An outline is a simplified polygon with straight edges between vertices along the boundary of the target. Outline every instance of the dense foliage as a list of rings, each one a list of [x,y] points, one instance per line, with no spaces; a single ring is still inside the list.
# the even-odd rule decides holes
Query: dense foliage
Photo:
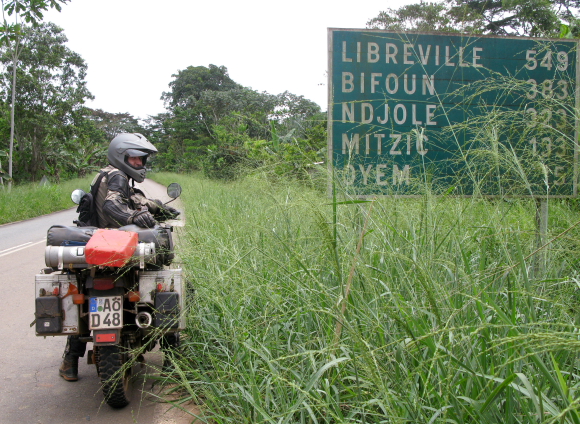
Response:
[[[67,40],[62,29],[50,22],[36,26],[23,27],[20,41],[20,52],[16,70],[15,117],[14,171],[13,176],[16,181],[38,180],[45,174],[57,180],[62,176],[67,177],[83,175],[102,158],[103,140],[90,118],[90,111],[83,106],[85,101],[92,98],[85,81],[87,66],[82,57],[65,46]],[[0,82],[0,109],[3,113],[0,122],[1,143],[0,150],[8,151],[7,141],[10,128],[9,107],[12,88],[13,62],[9,49],[0,50],[4,70]]]
[[[498,35],[519,35],[553,37],[558,37],[562,23],[571,27],[574,34],[580,33],[580,25],[577,18],[580,1],[576,0],[513,0],[509,1],[469,0],[444,0],[437,2],[427,2],[422,0],[418,3],[405,5],[397,9],[387,9],[374,18],[368,21],[367,26],[373,28],[400,30],[461,32]]]
[[[6,176],[12,87],[15,95],[15,124],[14,179],[18,182],[37,180],[45,174],[55,180],[84,175],[106,164],[105,148],[109,140],[120,131],[142,132],[159,148],[159,154],[151,163],[154,169],[184,172],[200,170],[212,178],[232,179],[261,166],[267,166],[272,175],[306,178],[316,164],[325,160],[326,132],[326,116],[315,103],[293,93],[270,94],[242,86],[231,78],[225,66],[189,66],[173,75],[167,92],[161,94],[167,111],[140,122],[128,113],[116,113],[86,108],[83,103],[93,97],[86,87],[86,64],[80,56],[66,47],[66,38],[61,29],[50,23],[37,25],[47,7],[59,8],[66,0],[5,2],[33,26],[6,26],[0,52],[4,70],[0,80],[0,137],[0,177]],[[551,36],[561,34],[561,24],[565,24],[568,36],[576,34],[579,0],[495,1],[469,0],[446,0],[438,2],[422,2],[384,11],[368,22],[369,28],[452,31],[489,34]]]
[[[549,243],[537,248],[534,200],[494,200],[437,197],[429,194],[417,199],[380,199],[363,203],[355,201],[337,184],[335,202],[295,184],[272,185],[268,177],[257,174],[236,183],[223,183],[182,175],[159,175],[164,183],[177,180],[184,186],[183,200],[187,215],[185,232],[179,233],[181,262],[196,292],[181,350],[174,357],[176,369],[167,388],[202,406],[202,423],[510,423],[580,423],[578,324],[580,223],[577,207],[561,201],[550,202]]]
[[[18,59],[16,63],[12,48],[7,43],[0,47],[0,59],[5,68],[0,78],[0,138],[0,178],[7,176],[2,165],[7,163],[9,147],[11,94],[14,85],[15,106],[13,180],[21,183],[47,176],[56,181],[90,173],[106,164],[106,148],[109,141],[119,132],[137,132],[145,134],[157,146],[159,153],[151,165],[156,169],[184,172],[202,170],[211,177],[230,179],[258,166],[270,165],[274,174],[292,175],[303,178],[314,163],[324,160],[324,147],[326,143],[326,116],[320,112],[319,106],[303,97],[287,92],[275,95],[246,88],[232,80],[224,66],[191,66],[175,74],[169,85],[170,91],[162,94],[168,111],[140,122],[129,113],[115,113],[87,108],[84,103],[93,97],[86,87],[86,64],[81,56],[69,49],[62,29],[51,23],[21,27],[18,40]]]
[[[17,69],[22,51],[22,39],[23,35],[22,26],[23,21],[35,27],[42,20],[44,12],[49,9],[54,9],[61,12],[61,3],[65,3],[70,0],[1,0],[2,12],[2,22],[0,26],[0,43],[3,48],[4,62],[7,55],[11,61],[12,65],[11,85],[10,90],[10,130],[8,142],[8,153],[0,150],[0,155],[8,157],[8,172],[4,172],[0,167],[0,183],[7,176],[9,186],[11,188],[13,172],[13,157],[15,126],[15,119],[16,97]]]
[[[214,178],[231,179],[259,166],[270,165],[273,175],[290,175],[303,179],[316,162],[323,161],[326,142],[326,117],[317,105],[301,96],[286,92],[274,95],[243,87],[230,79],[225,66],[189,67],[177,73],[169,86],[172,91],[162,94],[168,110],[141,123],[129,113],[114,113],[86,108],[83,103],[92,96],[86,89],[85,77],[86,65],[80,57],[65,46],[66,39],[61,29],[52,24],[26,28],[21,61],[17,73],[19,82],[17,86],[15,170],[14,175],[17,181],[36,180],[45,174],[58,180],[62,176],[82,176],[106,164],[106,145],[119,132],[139,132],[147,136],[160,150],[152,162],[154,169],[187,172],[199,170]],[[11,66],[9,57],[5,56],[5,74],[2,80],[4,118],[0,120],[0,131],[6,140],[9,129],[8,110]],[[0,143],[0,151],[7,150],[7,146]]]
[[[288,158],[283,155],[295,150],[301,153],[290,155],[294,162],[291,172],[299,174],[315,162],[322,159],[322,150],[326,142],[325,133],[312,129],[326,126],[325,115],[321,114],[319,106],[303,97],[287,92],[277,95],[256,91],[238,84],[229,77],[226,66],[191,66],[175,74],[169,85],[170,91],[162,95],[167,108],[167,113],[152,117],[149,123],[150,136],[160,151],[155,164],[161,169],[183,172],[202,169],[209,177],[231,179],[250,168],[265,164],[272,165],[278,173],[286,173],[286,169],[276,166],[281,162],[287,163]],[[302,151],[307,157],[304,161]]]
[[[85,78],[87,66],[83,59],[65,46],[66,38],[61,29],[53,24],[44,24],[37,27],[28,27],[23,34],[19,61],[16,73],[18,83],[16,87],[16,122],[15,131],[17,160],[19,164],[17,174],[23,172],[35,179],[40,177],[41,166],[53,175],[58,176],[63,164],[62,157],[71,154],[74,146],[71,140],[78,140],[78,148],[89,147],[93,140],[79,139],[80,132],[85,120],[84,111],[81,107],[85,100],[92,97],[86,86]],[[6,67],[6,72],[11,75],[13,66],[10,57],[3,56],[2,60]],[[8,98],[10,92],[4,91],[3,97]],[[3,86],[10,89],[10,83]]]
[[[19,221],[34,218],[38,216],[77,207],[71,200],[71,192],[75,189],[88,187],[93,177],[92,176],[81,179],[77,178],[65,181],[58,184],[43,184],[31,183],[18,185],[16,190],[3,190],[0,185],[0,225]]]

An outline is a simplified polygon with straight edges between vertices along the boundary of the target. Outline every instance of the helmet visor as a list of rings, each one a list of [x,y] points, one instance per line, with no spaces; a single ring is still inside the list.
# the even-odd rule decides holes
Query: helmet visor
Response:
[[[150,153],[135,149],[127,149],[125,154],[131,157],[136,157],[145,156],[150,155],[148,154]]]
[[[124,160],[125,163],[134,169],[138,169],[137,170],[145,168],[149,155],[148,153],[137,150],[130,149],[126,151],[126,154]],[[135,165],[131,163],[134,162],[129,158],[140,158],[141,162],[141,166],[135,166]]]

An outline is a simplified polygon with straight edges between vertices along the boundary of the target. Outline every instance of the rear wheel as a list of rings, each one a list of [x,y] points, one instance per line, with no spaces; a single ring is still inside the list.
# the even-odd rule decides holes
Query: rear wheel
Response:
[[[123,367],[125,360],[125,356],[122,352],[120,346],[100,346],[98,350],[99,361],[98,362],[98,369],[105,401],[110,406],[114,408],[122,408],[129,404],[129,385],[131,374],[130,367]]]

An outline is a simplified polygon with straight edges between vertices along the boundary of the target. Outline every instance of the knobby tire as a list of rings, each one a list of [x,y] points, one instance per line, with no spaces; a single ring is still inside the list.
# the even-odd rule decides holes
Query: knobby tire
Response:
[[[129,370],[123,369],[124,360],[119,346],[99,346],[99,361],[98,368],[104,396],[106,403],[113,408],[122,408],[129,404],[129,386],[130,374]]]

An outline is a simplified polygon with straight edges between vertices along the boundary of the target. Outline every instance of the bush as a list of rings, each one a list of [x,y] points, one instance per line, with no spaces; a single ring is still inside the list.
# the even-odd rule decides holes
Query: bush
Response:
[[[191,310],[181,356],[174,358],[177,372],[172,381],[181,387],[185,396],[203,405],[206,419],[222,423],[302,422],[306,423],[549,422],[576,422],[578,418],[578,341],[576,325],[580,284],[576,269],[578,254],[578,215],[563,202],[551,202],[551,236],[559,237],[540,251],[550,267],[541,268],[537,250],[534,200],[496,201],[426,196],[418,199],[381,199],[363,203],[344,197],[332,201],[297,184],[273,184],[267,176],[257,172],[239,181],[225,184],[201,178],[179,176],[188,219],[180,254],[185,268],[196,289],[196,308]]]
[[[75,179],[62,182],[59,184],[50,184],[42,186],[37,183],[13,186],[9,193],[7,186],[0,186],[0,225],[3,224],[31,218],[61,210],[76,207],[72,202],[70,196],[72,191],[77,188],[88,190],[93,177],[92,176],[81,179]]]

